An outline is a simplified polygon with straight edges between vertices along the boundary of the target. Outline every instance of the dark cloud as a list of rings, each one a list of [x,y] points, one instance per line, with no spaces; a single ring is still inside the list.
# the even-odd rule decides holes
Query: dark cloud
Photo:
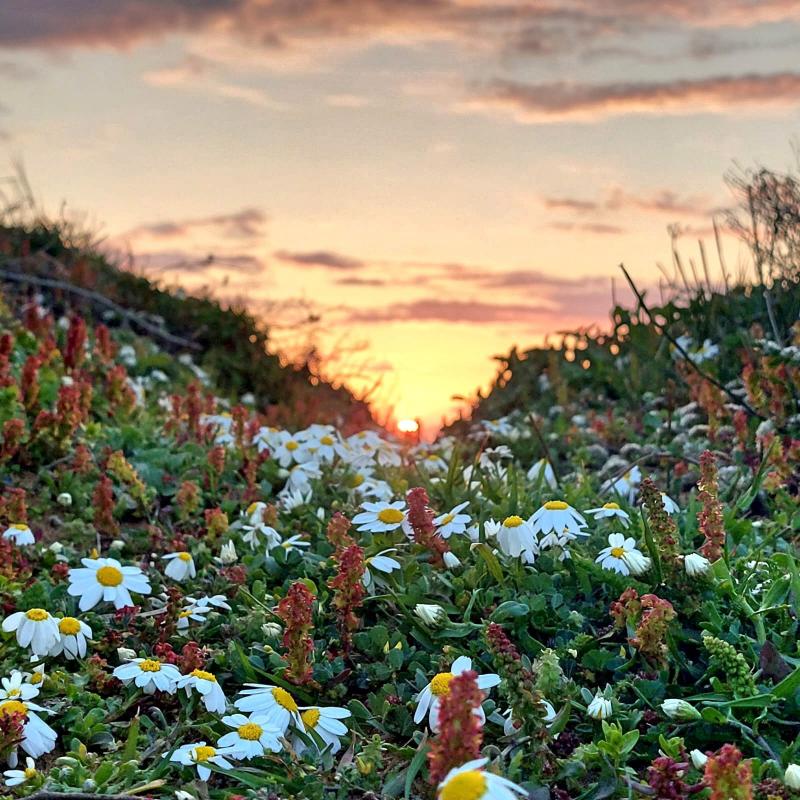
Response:
[[[345,286],[366,287],[380,287],[385,286],[387,282],[383,279],[375,278],[365,278],[354,276],[348,276],[335,280],[336,284]]]
[[[219,253],[199,254],[188,250],[170,249],[141,253],[137,255],[137,265],[148,272],[169,273],[174,272],[184,275],[205,273],[214,270],[225,273],[235,273],[245,275],[255,275],[263,273],[267,266],[259,259],[251,254],[231,253],[227,254]]]
[[[232,239],[249,239],[263,237],[264,227],[269,218],[262,210],[255,208],[245,208],[237,212],[180,220],[169,220],[140,225],[124,234],[125,237],[135,238],[143,236],[151,238],[172,238],[185,236],[194,231],[205,228],[213,230],[216,235]]]
[[[648,194],[635,194],[617,187],[610,190],[602,199],[596,200],[564,196],[560,197],[546,196],[542,198],[543,205],[549,210],[569,212],[580,216],[608,212],[617,212],[627,210],[635,210],[648,213],[698,217],[710,217],[721,210],[709,202],[707,198],[700,196],[682,196],[670,189],[660,189]]]
[[[597,222],[575,222],[557,221],[549,224],[549,227],[555,230],[573,232],[580,232],[604,235],[617,235],[625,233],[625,229],[617,225]]]
[[[563,82],[532,84],[506,80],[495,80],[476,92],[471,99],[462,104],[463,108],[488,112],[505,112],[522,122],[537,123],[553,123],[575,120],[589,120],[622,115],[654,113],[666,114],[718,113],[740,108],[777,106],[790,107],[800,103],[800,73],[783,72],[765,75],[724,76],[658,83],[640,82],[626,82],[599,84],[587,84]]]
[[[334,270],[348,271],[364,268],[364,262],[358,259],[325,250],[304,252],[294,252],[283,250],[274,252],[275,257],[283,262],[302,266],[319,267]]]
[[[500,304],[481,301],[445,300],[437,298],[425,298],[414,301],[388,304],[385,308],[365,309],[353,309],[348,318],[348,322],[361,323],[402,322],[429,322],[433,321],[470,324],[516,322],[532,322],[532,316],[538,312],[547,311],[547,307],[524,303],[512,304]]]

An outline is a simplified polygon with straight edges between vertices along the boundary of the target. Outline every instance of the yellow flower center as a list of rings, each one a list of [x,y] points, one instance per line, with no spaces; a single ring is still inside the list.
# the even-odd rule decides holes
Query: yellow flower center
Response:
[[[44,677],[43,672],[34,672],[29,679],[29,683],[33,685],[37,685],[43,681]]]
[[[451,779],[442,789],[439,795],[439,800],[479,800],[485,795],[487,788],[487,782],[483,773],[477,770],[470,770],[458,774]]]
[[[273,697],[277,703],[285,709],[293,713],[297,711],[298,707],[292,695],[287,691],[280,687],[276,687],[272,689]]]
[[[454,676],[452,672],[442,672],[435,675],[430,684],[431,692],[436,696],[441,696],[448,693],[450,684]]]
[[[208,672],[198,669],[194,669],[190,674],[190,675],[200,679],[205,680],[212,682],[216,682],[216,677],[212,673]]]
[[[249,722],[239,727],[237,731],[240,738],[249,741],[255,741],[259,740],[264,730],[256,723]]]
[[[441,522],[441,526],[444,526],[450,523],[454,519],[455,515],[451,513],[449,513],[443,518]]]
[[[404,518],[404,514],[399,510],[391,507],[382,510],[377,514],[378,520],[384,523],[393,524],[401,523]]]
[[[37,770],[33,767],[29,767],[24,770],[24,776],[27,781],[37,776]]]
[[[197,762],[204,762],[208,760],[216,754],[216,748],[209,746],[199,746],[194,749],[194,760]]]
[[[21,695],[21,689],[19,688],[14,688],[8,691],[8,695],[11,697],[16,697],[20,695]]]
[[[329,446],[334,444],[334,440],[331,436],[326,435],[320,438],[320,444],[324,445]]]
[[[291,440],[287,442],[285,446],[288,451],[292,452],[298,449],[299,445],[298,443],[292,440]]]
[[[181,552],[179,553],[178,554],[178,558],[183,561],[185,562],[189,562],[193,559],[192,558],[191,554],[187,552]]]
[[[509,528],[513,528],[521,526],[525,522],[522,518],[516,515],[513,515],[506,518],[503,522],[503,526]]]
[[[259,503],[257,502],[253,502],[247,507],[246,512],[247,515],[252,515],[257,509],[259,505]]]
[[[27,707],[25,703],[15,700],[7,700],[7,701],[0,703],[0,717],[2,717],[17,714],[27,714]]]
[[[603,505],[602,509],[616,510],[620,509],[620,507],[618,503],[614,502],[608,502]]]
[[[193,611],[189,610],[184,610],[179,613],[179,618],[184,618],[189,617],[192,615]]]
[[[73,617],[65,617],[59,621],[59,629],[60,633],[69,636],[77,635],[80,631],[80,621]]]
[[[568,504],[566,502],[559,500],[550,500],[543,505],[546,510],[564,510],[568,508]]]
[[[625,551],[623,547],[613,547],[610,552],[612,556],[617,557],[615,558],[620,558],[624,555]]]
[[[142,672],[157,672],[161,671],[162,665],[158,660],[150,659],[145,659],[138,664]]]
[[[314,707],[303,712],[301,715],[302,720],[306,728],[315,728],[320,718],[320,711]]]
[[[97,581],[102,585],[108,587],[112,587],[119,586],[123,581],[123,574],[119,569],[113,566],[103,566],[97,570],[96,577]]]
[[[32,608],[26,612],[26,617],[30,620],[38,622],[46,620],[50,616],[46,610],[39,608]]]
[[[26,524],[22,523],[15,523],[17,524],[13,524],[9,527],[15,528],[14,529],[22,531],[26,531],[28,530],[28,526]]]
[[[356,474],[351,478],[350,483],[351,488],[356,488],[364,482],[365,478],[362,474]]]

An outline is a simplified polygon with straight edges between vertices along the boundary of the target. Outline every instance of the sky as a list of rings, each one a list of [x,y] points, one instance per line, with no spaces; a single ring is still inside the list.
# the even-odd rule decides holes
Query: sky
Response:
[[[471,0],[4,0],[0,5],[0,177],[19,160],[43,206],[79,218],[102,238],[108,251],[153,278],[194,291],[210,289],[227,302],[243,303],[271,324],[275,346],[292,355],[313,344],[326,372],[371,395],[378,409],[434,425],[495,376],[498,354],[542,343],[550,333],[607,322],[612,299],[626,297],[618,266],[623,261],[642,286],[656,286],[659,263],[670,264],[669,224],[682,226],[681,247],[695,258],[698,235],[713,247],[711,221],[731,200],[722,178],[735,162],[783,168],[794,162],[790,145],[800,129],[800,3],[795,0],[570,0],[546,2]],[[729,259],[738,258],[735,242],[725,242]]]

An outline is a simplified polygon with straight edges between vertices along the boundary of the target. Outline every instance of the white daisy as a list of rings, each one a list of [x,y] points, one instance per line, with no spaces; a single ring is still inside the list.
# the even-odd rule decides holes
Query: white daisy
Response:
[[[603,568],[615,571],[623,575],[640,574],[649,567],[649,561],[636,547],[636,540],[631,537],[626,538],[622,533],[613,533],[608,536],[608,546],[600,552],[596,560]]]
[[[223,735],[218,742],[219,746],[229,748],[229,754],[236,758],[241,758],[247,760],[262,756],[266,750],[278,752],[282,749],[279,737],[284,733],[278,727],[264,716],[259,714],[253,714],[248,717],[242,714],[234,714],[222,717],[222,722],[235,730]]]
[[[169,562],[165,570],[165,575],[179,582],[182,582],[188,579],[192,579],[196,577],[196,569],[191,553],[184,551],[168,553],[161,558]]]
[[[347,726],[340,721],[351,716],[351,712],[345,708],[337,707],[310,707],[303,710],[301,716],[305,730],[310,736],[312,732],[321,738],[325,748],[329,748],[333,755],[341,749],[340,737],[345,736],[348,731]],[[306,749],[306,744],[298,737],[294,737],[293,748],[296,752],[301,753]]]
[[[176,666],[154,659],[136,658],[131,661],[115,668],[112,674],[126,685],[132,682],[136,687],[140,688],[146,693],[151,694],[157,691],[161,691],[171,694],[175,693],[177,681],[182,677]]]
[[[560,500],[552,500],[545,503],[528,520],[532,527],[533,533],[541,535],[539,545],[543,548],[560,544],[565,534],[569,534],[573,537],[587,535],[583,529],[588,526],[581,514],[564,501]]]
[[[190,626],[190,622],[195,622],[201,624],[205,623],[207,614],[211,613],[211,608],[198,603],[185,606],[179,613],[175,627],[179,631],[186,631]]]
[[[365,587],[369,587],[372,582],[371,568],[385,574],[389,574],[394,571],[401,569],[401,564],[396,560],[386,554],[397,552],[396,548],[389,548],[379,552],[374,556],[369,557],[365,559],[365,569],[362,578],[362,582]]]
[[[242,711],[255,713],[264,718],[268,723],[276,728],[282,736],[291,723],[301,730],[304,729],[298,706],[292,695],[283,688],[276,686],[247,683],[248,689],[241,690],[241,697],[236,700],[234,704],[236,708]]]
[[[211,596],[205,596],[196,599],[188,596],[184,598],[187,602],[197,606],[207,606],[228,611],[232,610],[225,595],[218,594]]]
[[[299,464],[309,460],[313,456],[298,438],[285,431],[280,431],[277,435],[276,442],[272,447],[271,455],[274,460],[278,462],[281,467],[288,468],[293,464]]]
[[[69,583],[68,594],[80,597],[79,608],[83,612],[91,609],[101,601],[114,603],[116,609],[134,605],[130,592],[145,595],[150,594],[151,588],[147,576],[136,566],[123,566],[114,558],[101,558],[95,559],[85,558],[80,561],[85,567],[70,570],[68,576]]]
[[[437,533],[445,539],[449,538],[453,534],[464,534],[471,523],[471,519],[470,515],[459,513],[469,505],[468,500],[457,505],[449,512],[433,519],[433,523],[437,528]]]
[[[458,767],[450,770],[437,789],[437,800],[517,800],[517,796],[526,797],[529,793],[520,786],[503,777],[486,771],[482,769],[488,762],[488,757],[469,761]]]
[[[26,765],[25,769],[15,769],[3,771],[3,775],[6,777],[5,785],[9,787],[18,786],[36,777],[39,774],[35,767],[35,763],[34,759],[30,757],[26,757]]]
[[[595,520],[606,518],[618,518],[624,527],[628,527],[630,516],[615,502],[609,502],[598,508],[587,509],[584,513],[588,514],[592,514]]]
[[[375,533],[389,532],[401,528],[407,535],[411,535],[411,529],[407,519],[407,510],[404,500],[398,500],[393,502],[366,502],[361,505],[364,511],[354,516],[352,522],[358,526],[357,530]]]
[[[335,456],[342,446],[338,434],[332,426],[320,426],[327,428],[314,434],[306,441],[305,445],[316,460],[327,463],[333,461]]]
[[[635,466],[630,469],[621,477],[615,480],[607,482],[602,488],[602,491],[613,491],[630,502],[633,502],[640,483],[642,479],[642,475],[639,466]]]
[[[500,549],[505,555],[515,558],[521,557],[524,563],[532,564],[539,552],[539,548],[534,531],[530,523],[517,515],[512,515],[499,522],[492,520],[488,520],[485,525],[486,536],[494,536],[497,540]]]
[[[553,467],[546,458],[542,458],[535,462],[527,473],[528,480],[535,482],[543,478],[544,484],[555,490],[558,486],[556,476]]]
[[[591,717],[598,720],[605,720],[612,716],[613,710],[611,701],[605,698],[602,694],[598,692],[589,704],[587,708],[587,714]]]
[[[169,760],[187,766],[196,766],[199,779],[206,782],[211,774],[211,770],[205,765],[209,763],[229,770],[233,769],[233,765],[225,759],[224,755],[233,755],[233,748],[218,748],[208,745],[204,741],[183,745],[175,750]]]
[[[2,535],[4,539],[12,541],[15,545],[20,546],[35,544],[35,538],[32,531],[28,525],[23,523],[15,523],[8,526]]]
[[[296,550],[300,550],[303,548],[309,548],[311,543],[308,541],[304,540],[302,534],[295,534],[280,542],[278,547],[284,549],[287,553]]]
[[[0,703],[0,718],[9,715],[24,715],[25,719],[23,723],[23,739],[20,745],[25,753],[33,758],[37,758],[55,749],[57,738],[57,733],[34,712],[36,711],[48,713],[43,707],[29,701],[24,702],[19,700],[5,700]],[[16,750],[8,758],[9,766],[16,767]]]
[[[58,623],[46,610],[39,608],[33,608],[27,611],[18,611],[5,618],[2,624],[2,630],[6,632],[15,631],[18,645],[24,648],[30,647],[32,653],[37,656],[45,656],[60,638]]]
[[[685,556],[684,561],[684,565],[686,573],[689,577],[694,577],[706,574],[710,567],[710,560],[697,553],[693,553]]]
[[[672,515],[680,513],[681,510],[677,503],[665,493],[663,491],[661,494],[664,509],[668,514]]]
[[[35,697],[39,694],[40,690],[38,686],[26,681],[23,673],[17,670],[13,670],[8,678],[5,677],[0,680],[1,689],[0,690],[0,701],[13,699],[25,702]]]
[[[195,668],[191,673],[180,676],[176,683],[178,689],[184,688],[188,697],[193,689],[201,695],[204,706],[210,713],[223,714],[226,709],[226,698],[216,678],[212,673]]]
[[[438,730],[438,717],[441,698],[449,692],[450,683],[455,676],[472,669],[472,660],[465,656],[460,656],[453,663],[449,672],[438,673],[431,681],[417,696],[417,706],[414,716],[414,722],[419,723],[428,713],[428,720],[431,730],[435,732]],[[495,674],[485,674],[477,676],[477,685],[481,690],[486,691],[500,683],[500,676]],[[484,722],[485,716],[482,708],[478,707],[473,712]]]
[[[87,650],[87,641],[92,640],[92,630],[86,623],[74,617],[63,617],[57,621],[60,635],[60,639],[54,644],[48,655],[57,656],[63,652],[67,659],[76,659],[85,657]]]

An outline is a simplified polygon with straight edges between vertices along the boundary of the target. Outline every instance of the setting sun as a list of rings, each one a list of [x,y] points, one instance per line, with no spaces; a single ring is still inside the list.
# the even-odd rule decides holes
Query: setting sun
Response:
[[[397,422],[397,427],[400,432],[407,433],[416,433],[419,429],[419,424],[416,420],[412,419],[402,419]]]

